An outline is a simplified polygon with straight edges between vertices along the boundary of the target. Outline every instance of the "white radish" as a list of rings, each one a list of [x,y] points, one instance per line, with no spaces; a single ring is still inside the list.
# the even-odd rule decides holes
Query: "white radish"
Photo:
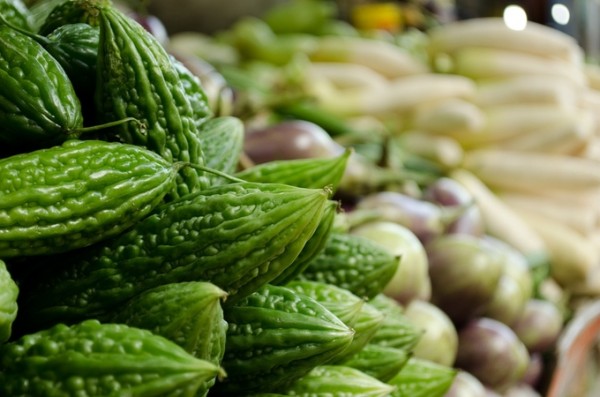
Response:
[[[583,62],[583,52],[581,48],[573,37],[556,29],[529,20],[524,30],[514,30],[509,28],[501,17],[490,17],[488,18],[476,18],[449,23],[432,29],[429,36],[431,52],[452,53],[463,48],[476,46],[521,52],[540,57],[551,58],[556,58],[580,66]]]
[[[452,71],[457,74],[480,80],[505,78],[521,76],[547,76],[553,78],[567,79],[577,86],[584,87],[587,82],[582,67],[557,59],[548,59],[525,53],[499,49],[479,47],[465,47],[454,54],[452,58],[453,62]]]
[[[545,255],[547,251],[545,243],[536,231],[507,205],[475,175],[467,170],[463,169],[455,169],[448,175],[465,187],[472,195],[481,212],[488,233],[493,236],[507,243],[528,257],[536,257]]]
[[[547,189],[582,190],[600,188],[600,163],[584,158],[561,155],[488,148],[471,151],[465,154],[464,167],[479,177],[483,182],[492,187],[506,189],[514,188]]]
[[[312,61],[323,62],[338,62],[358,64],[365,66],[388,78],[396,78],[408,75],[424,73],[429,71],[429,67],[401,48],[391,43],[380,40],[356,37],[332,36],[320,37],[316,42],[315,47],[307,54]]]

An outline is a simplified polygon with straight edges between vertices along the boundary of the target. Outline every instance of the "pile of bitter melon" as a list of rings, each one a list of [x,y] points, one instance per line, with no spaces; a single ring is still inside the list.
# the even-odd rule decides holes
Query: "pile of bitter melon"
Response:
[[[381,293],[398,268],[399,259],[369,240],[348,233],[339,217],[339,205],[333,198],[351,153],[332,158],[270,162],[241,171],[237,169],[244,136],[243,124],[236,117],[213,114],[199,80],[164,50],[155,38],[108,0],[42,1],[28,9],[20,1],[0,0],[0,396],[280,396],[442,396],[451,385],[457,370],[412,356],[422,332],[407,320],[400,304]]]

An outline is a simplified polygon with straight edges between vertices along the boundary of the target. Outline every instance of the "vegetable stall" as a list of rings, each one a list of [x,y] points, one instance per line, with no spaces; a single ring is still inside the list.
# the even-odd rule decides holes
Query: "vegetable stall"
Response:
[[[396,31],[359,27],[342,19],[335,1],[289,0],[209,34],[191,30],[168,34],[150,3],[109,0],[0,0],[0,396],[316,396],[447,397],[526,396],[573,397],[593,395],[598,363],[592,355],[600,328],[600,194],[600,68],[587,61],[585,51],[571,36],[532,21],[522,30],[509,29],[501,18],[476,18]]]

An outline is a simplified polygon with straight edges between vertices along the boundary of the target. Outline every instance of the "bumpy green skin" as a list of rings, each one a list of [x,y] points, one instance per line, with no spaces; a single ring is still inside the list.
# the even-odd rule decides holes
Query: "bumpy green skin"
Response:
[[[45,15],[44,19],[38,23],[38,33],[45,36],[48,35],[56,29],[64,25],[76,23],[85,23],[94,26],[98,26],[99,22],[97,7],[110,7],[111,0],[51,0],[47,3],[51,3],[41,16]]]
[[[286,287],[313,298],[329,310],[348,326],[355,330],[353,342],[331,362],[336,363],[343,363],[361,351],[369,343],[373,336],[378,330],[384,320],[384,314],[349,291],[331,284],[326,284],[321,282],[309,281],[293,281],[286,284]]]
[[[95,86],[96,72],[96,68],[99,40],[99,29],[84,23],[74,23],[60,26],[47,36],[48,41],[44,45],[53,57],[57,59],[73,83],[78,93],[83,91],[88,92]]]
[[[226,297],[226,293],[221,289],[213,284],[206,282],[183,282],[163,285],[144,292],[128,301],[124,306],[116,308],[105,321],[121,323],[140,328],[144,328],[173,341],[182,347],[188,352],[196,357],[218,364],[223,357],[227,324],[224,320],[221,302]]]
[[[404,314],[402,306],[395,300],[382,294],[380,294],[369,301],[369,304],[373,306],[385,315],[384,321],[370,341],[370,343],[386,347],[391,347],[408,351],[412,351],[423,335],[423,331],[410,322],[410,321]]]
[[[80,102],[72,84],[59,62],[48,53],[41,45],[31,38],[5,25],[0,24],[0,97],[0,146],[3,151],[16,152],[45,147],[60,143],[70,137],[76,129],[82,127],[83,121]]]
[[[41,26],[45,23],[48,16],[53,10],[57,6],[69,0],[45,0],[43,1],[36,1],[32,4],[29,5],[29,11],[32,21],[32,32],[39,32]]]
[[[235,183],[211,188],[162,205],[128,231],[115,238],[80,251],[47,259],[53,265],[43,267],[21,283],[24,296],[22,303],[28,316],[22,320],[33,329],[58,322],[71,322],[100,315],[147,289],[170,283],[189,281],[210,281],[229,293],[225,304],[231,304],[256,290],[276,277],[292,263],[315,230],[327,200],[327,192],[273,184]]]
[[[330,311],[345,324],[350,327],[354,326],[364,302],[364,301],[349,291],[334,285],[320,282],[310,281],[299,281],[295,280],[284,285],[286,287],[314,299]]]
[[[203,282],[185,282],[165,285],[151,289],[133,298],[122,307],[117,308],[113,314],[108,317],[107,321],[126,324],[134,327],[147,329],[176,343],[197,358],[209,361],[218,366],[223,358],[225,348],[227,324],[224,319],[221,302],[227,296],[224,291],[211,283]],[[207,392],[214,384],[216,379],[212,378],[204,385]]]
[[[384,314],[368,303],[364,303],[361,307],[353,326],[355,333],[352,343],[340,354],[333,360],[333,363],[339,364],[347,360],[359,352],[368,344],[383,322],[384,318]]]
[[[456,368],[448,367],[414,357],[411,357],[404,366],[388,383],[396,387],[396,390],[391,393],[391,397],[443,397],[450,388],[457,373]]]
[[[337,202],[329,200],[321,217],[317,228],[300,253],[291,266],[287,267],[278,277],[270,282],[277,285],[283,284],[295,279],[298,275],[302,273],[309,263],[324,250],[332,230],[335,218],[339,205]]]
[[[61,396],[70,397],[117,396],[147,397],[154,396],[179,396],[195,397],[208,380],[222,374],[222,370],[214,364],[194,357],[171,341],[145,330],[133,328],[120,324],[102,324],[94,319],[70,327],[61,324],[46,330],[24,336],[18,340],[0,346],[0,395],[17,397],[34,396]]]
[[[132,226],[159,204],[166,193],[173,186],[177,168],[154,153],[138,146],[100,141],[70,140],[59,146],[16,155],[0,160],[0,258],[59,253],[85,247],[113,236]]]
[[[213,114],[209,106],[208,98],[201,84],[199,77],[193,74],[182,62],[171,56],[171,60],[177,72],[182,85],[193,110],[194,118],[197,128],[200,128],[204,122],[213,117]]]
[[[353,331],[323,306],[311,298],[284,287],[268,285],[232,306],[226,308],[225,315],[228,326],[225,357],[222,364],[228,375],[224,381],[215,385],[210,394],[228,396],[254,392],[280,392],[314,368],[329,361],[346,348],[353,338]]]
[[[0,259],[0,343],[7,341],[10,337],[12,332],[12,325],[17,315],[18,309],[17,299],[19,292],[19,288],[12,278],[4,262]]]
[[[12,25],[29,31],[33,31],[33,20],[24,2],[20,0],[0,0],[0,14],[4,20]]]
[[[349,290],[359,297],[367,300],[382,292],[395,273],[399,261],[387,251],[369,240],[362,237],[345,233],[331,233],[325,248],[316,258],[311,261],[298,278],[304,280],[313,280],[333,284]]]
[[[199,137],[205,160],[206,166],[208,167],[231,175],[235,173],[243,149],[244,135],[244,123],[239,119],[232,116],[223,116],[210,119],[203,123],[199,130]],[[221,184],[228,182],[223,178],[216,175],[208,175],[211,185]]]
[[[273,182],[284,183],[299,187],[312,188],[319,188],[330,187],[334,193],[337,189],[343,176],[351,151],[347,150],[345,153],[337,157],[329,158],[314,158],[304,159],[282,160],[273,161],[259,164],[235,174],[236,177],[249,181],[262,182]]]
[[[142,122],[147,126],[143,130],[133,123],[122,124],[116,128],[116,132],[122,141],[142,146],[154,151],[170,161],[182,161],[202,165],[204,163],[194,111],[181,79],[170,57],[160,43],[138,23],[112,6],[97,7],[100,21],[100,38],[97,68],[96,101],[99,122],[110,122],[132,117]],[[204,188],[208,186],[208,180],[203,171],[188,167],[181,170],[176,187],[166,198],[173,199]]]
[[[323,365],[313,369],[310,373],[292,385],[287,391],[287,395],[307,397],[346,397],[350,396],[355,397],[387,397],[394,391],[394,387],[378,380],[354,368],[338,365]]]
[[[377,345],[369,343],[362,349],[346,361],[340,364],[342,365],[354,368],[383,382],[387,382],[393,378],[405,365],[411,356],[411,353],[406,350]]]

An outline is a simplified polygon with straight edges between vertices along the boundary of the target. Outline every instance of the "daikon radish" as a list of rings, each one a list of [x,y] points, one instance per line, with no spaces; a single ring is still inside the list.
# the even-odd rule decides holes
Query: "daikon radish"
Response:
[[[367,87],[380,87],[386,85],[387,79],[380,74],[369,68],[363,65],[350,63],[316,62],[310,62],[307,66],[307,78],[312,79],[326,79],[338,88],[343,89],[348,88]]]
[[[547,189],[582,190],[600,188],[600,163],[588,159],[571,156],[488,148],[466,152],[463,167],[475,174],[486,184],[494,188],[510,189],[526,188],[543,190]]]
[[[557,124],[527,132],[499,143],[498,147],[509,150],[533,151],[540,152],[558,154],[570,154],[585,146],[593,137],[595,125],[594,117],[590,111],[580,110],[577,113]]]
[[[586,79],[581,67],[556,59],[548,59],[529,54],[499,49],[478,47],[465,47],[454,54],[452,58],[453,62],[452,72],[478,80],[497,78],[505,78],[521,76],[546,76],[554,78],[566,79],[579,87],[585,87]]]
[[[590,272],[596,265],[600,258],[594,246],[591,241],[561,223],[541,215],[529,211],[517,210],[516,212],[543,240],[550,256],[550,267],[551,275],[560,285],[567,286],[584,281]]]
[[[543,198],[538,195],[513,192],[500,192],[498,194],[501,200],[505,202],[508,206],[518,211],[528,211],[546,217],[562,224],[585,236],[591,235],[595,230],[597,226],[596,217],[596,209],[592,206],[569,205],[559,200],[554,200],[550,198]]]
[[[446,134],[458,131],[465,132],[476,132],[481,130],[484,126],[486,122],[486,116],[478,106],[466,100],[459,98],[449,98],[417,107],[412,118],[412,124],[414,129],[436,134]]]
[[[398,46],[391,43],[379,40],[357,37],[331,36],[325,36],[318,39],[308,55],[311,60],[317,62],[333,62],[350,63],[362,65],[388,78],[395,78],[415,74],[425,73],[429,71],[429,67]]]
[[[475,94],[476,86],[472,80],[462,76],[427,73],[429,74],[418,74],[392,80],[384,87],[376,87],[368,89],[362,88],[339,90],[329,88],[328,92],[320,92],[318,98],[319,103],[328,111],[340,115],[348,116],[359,115],[374,115],[399,114],[414,110],[417,106],[449,98],[470,98]]]
[[[477,18],[454,22],[437,27],[430,30],[430,52],[452,53],[463,48],[475,46],[514,51],[551,59],[558,59],[580,66],[583,62],[583,51],[573,37],[556,29],[537,23],[528,20],[524,30],[514,30],[509,28],[501,17],[490,17],[488,18]]]
[[[467,131],[461,131],[451,134],[463,147],[470,148],[474,148],[492,144],[508,140],[526,133],[572,122],[575,112],[576,111],[550,104],[511,104],[483,108],[486,121],[485,125],[481,130],[474,133]]]
[[[482,107],[487,107],[503,105],[528,104],[549,104],[572,109],[576,107],[579,100],[579,91],[573,83],[567,79],[544,76],[531,76],[519,76],[487,82],[483,82],[478,86],[478,90],[473,102]]]
[[[600,91],[600,65],[589,63],[585,63],[583,67],[584,72],[587,79],[588,86],[592,89]]]
[[[544,241],[538,233],[519,215],[506,204],[476,176],[468,170],[462,169],[456,169],[449,173],[449,177],[455,180],[465,187],[471,194],[479,208],[483,218],[487,232],[491,235],[500,239],[529,257],[543,256],[548,252]]]
[[[449,137],[443,136],[432,135],[428,133],[419,131],[408,131],[400,133],[397,138],[401,146],[409,152],[421,157],[431,160],[445,167],[454,167],[459,166],[463,159],[464,152],[461,146],[453,139]]]

